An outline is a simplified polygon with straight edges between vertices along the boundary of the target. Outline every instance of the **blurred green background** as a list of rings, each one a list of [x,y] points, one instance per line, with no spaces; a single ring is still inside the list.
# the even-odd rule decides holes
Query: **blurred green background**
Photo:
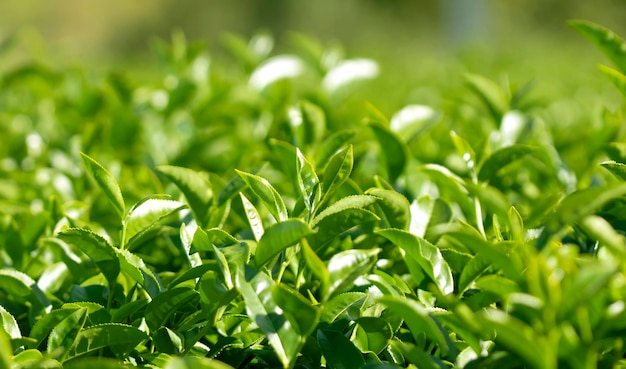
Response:
[[[173,30],[182,30],[189,40],[205,40],[213,53],[219,53],[221,37],[228,31],[248,38],[259,30],[269,31],[277,39],[278,51],[288,51],[290,36],[293,31],[311,36],[325,43],[339,43],[345,47],[347,57],[370,57],[382,63],[382,79],[376,89],[384,88],[391,103],[381,102],[383,110],[396,109],[403,104],[414,102],[437,104],[440,91],[452,90],[463,84],[460,77],[466,72],[482,74],[496,81],[504,76],[516,83],[537,82],[538,90],[549,96],[589,94],[588,88],[594,89],[594,95],[600,94],[610,107],[620,99],[597,72],[595,65],[606,60],[565,24],[568,19],[583,18],[602,24],[622,35],[626,34],[626,0],[551,0],[535,1],[513,0],[502,1],[490,0],[326,0],[306,1],[284,0],[241,0],[225,1],[209,0],[165,1],[111,0],[106,2],[67,0],[46,2],[31,0],[2,0],[0,4],[0,39],[18,33],[23,51],[22,55],[14,53],[10,61],[4,60],[4,66],[21,63],[23,58],[39,58],[43,63],[67,65],[87,65],[91,68],[118,68],[142,72],[149,71],[156,65],[150,57],[150,40],[156,37],[168,40]]]

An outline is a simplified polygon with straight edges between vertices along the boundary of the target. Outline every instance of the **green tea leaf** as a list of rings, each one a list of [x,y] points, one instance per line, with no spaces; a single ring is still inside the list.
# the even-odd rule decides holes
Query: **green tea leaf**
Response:
[[[317,335],[317,339],[329,368],[346,369],[361,369],[365,364],[365,360],[359,351],[349,339],[339,332],[331,331],[318,330]]]
[[[117,250],[121,271],[129,276],[142,286],[143,286],[146,291],[152,298],[156,297],[162,290],[160,282],[154,273],[148,268],[140,257],[126,250]]]
[[[361,317],[356,320],[357,325],[353,334],[352,341],[363,353],[370,351],[378,355],[388,346],[394,335],[391,325],[385,320],[381,318],[371,317]]]
[[[367,274],[374,265],[376,261],[376,255],[382,250],[378,249],[365,250],[355,249],[353,250],[347,250],[337,253],[331,257],[327,267],[329,274],[329,285],[324,295],[326,299],[336,294],[344,292],[351,288],[355,279],[363,275]]]
[[[353,151],[352,144],[336,153],[332,156],[326,165],[323,172],[322,183],[323,193],[321,203],[327,202],[337,189],[348,179],[353,168],[354,162]]]
[[[329,323],[332,323],[339,319],[346,318],[352,320],[356,320],[360,315],[360,309],[368,297],[368,294],[357,292],[347,292],[345,293],[337,294],[324,303],[321,317],[321,321]]]
[[[184,208],[184,204],[177,201],[151,197],[149,197],[135,204],[129,211],[123,222],[123,230],[124,238],[122,242],[123,247],[131,249],[133,244],[144,234],[156,225],[160,221],[165,218]]]
[[[622,73],[612,68],[602,65],[600,65],[599,68],[602,73],[607,77],[624,97],[626,97],[626,77],[625,72]]]
[[[616,34],[608,29],[593,22],[582,20],[571,20],[567,24],[577,31],[603,52],[617,67],[622,73],[626,73],[626,42]]]
[[[242,193],[240,193],[243,208],[247,219],[254,237],[257,242],[261,239],[265,231],[261,217],[258,211],[252,202]]]
[[[312,304],[298,293],[287,287],[283,284],[277,284],[272,287],[272,297],[276,304],[283,312],[296,331],[303,336],[309,336],[316,328],[320,318],[320,309]]]
[[[123,355],[128,353],[144,340],[148,339],[148,335],[137,328],[131,326],[120,324],[102,324],[85,328],[80,331],[75,341],[66,358],[66,360],[72,359],[109,346],[115,352],[119,352]]]
[[[323,220],[334,215],[342,212],[349,209],[356,209],[363,210],[367,207],[372,205],[378,201],[377,197],[370,195],[353,195],[344,197],[339,200],[326,208],[314,218],[311,222],[311,226],[314,227]]]
[[[26,274],[12,269],[0,269],[0,290],[4,290],[10,296],[22,298],[30,303],[35,307],[37,311],[44,310],[49,310],[51,307],[51,303],[44,293],[33,279]]]
[[[266,263],[274,256],[288,247],[296,243],[301,239],[313,233],[310,227],[300,219],[290,219],[274,224],[267,229],[257,244],[255,259],[256,265],[260,267]]]
[[[0,330],[0,369],[8,369],[12,368],[13,356],[13,349],[11,344],[10,337],[4,330]]]
[[[376,232],[386,238],[404,251],[403,256],[405,259],[410,258],[417,262],[423,270],[436,284],[443,294],[449,294],[453,292],[454,286],[451,269],[438,248],[427,241],[403,230],[395,229],[384,229]]]
[[[187,287],[176,287],[176,288],[166,291],[157,296],[146,306],[145,319],[147,324],[151,331],[154,331],[163,326],[167,321],[171,315],[176,313],[181,307],[197,298],[200,294],[196,291]]]
[[[613,161],[606,161],[600,164],[603,168],[605,168],[606,169],[617,178],[622,181],[626,181],[626,164],[620,163]]]
[[[480,75],[466,74],[465,79],[468,86],[481,100],[484,103],[495,122],[499,125],[505,112],[507,111],[507,102],[503,92],[499,87],[499,86],[492,81]]]
[[[0,304],[0,330],[7,334],[11,339],[17,339],[22,337],[19,326],[18,326],[17,322],[13,316]]]
[[[379,154],[385,166],[384,168],[390,181],[394,183],[404,171],[407,161],[409,151],[405,143],[398,135],[382,125],[381,124],[372,122],[368,125],[372,130],[379,144],[380,148]]]
[[[453,358],[456,356],[456,349],[448,333],[445,329],[432,314],[429,314],[425,307],[421,305],[415,300],[397,296],[384,296],[377,300],[387,306],[389,310],[404,320],[415,339],[419,341],[419,335],[424,334],[434,342],[438,344],[444,355],[450,354]]]
[[[206,176],[199,172],[185,168],[165,165],[157,167],[156,170],[162,174],[176,185],[182,191],[186,198],[193,213],[194,217],[202,227],[207,227],[209,220],[211,204],[213,197],[213,192],[211,184]]]
[[[106,239],[99,235],[86,229],[75,228],[71,228],[63,231],[58,234],[58,238],[70,244],[73,244],[89,257],[99,268],[109,283],[113,283],[116,279],[120,271],[120,266],[116,251],[109,243]]]
[[[410,205],[407,199],[401,194],[394,191],[374,188],[365,192],[380,199],[376,203],[382,211],[382,215],[388,228],[394,228],[408,230],[411,219]]]
[[[272,291],[274,284],[273,280],[263,273],[251,268],[246,268],[245,271],[239,270],[237,274],[236,283],[238,289],[246,302],[246,310],[248,315],[258,326],[266,336],[281,362],[284,368],[290,368],[304,344],[305,338],[297,332],[275,301],[272,296]]]
[[[515,145],[508,146],[494,152],[482,163],[480,170],[478,173],[478,179],[481,181],[490,181],[498,172],[500,170],[512,163],[523,158],[528,155],[536,152],[536,148],[530,146],[517,144]]]
[[[288,216],[285,205],[280,195],[266,179],[256,175],[240,171],[236,171],[238,174],[250,188],[255,195],[263,202],[276,221],[281,222],[287,220]]]
[[[169,360],[167,362],[163,369],[233,369],[233,367],[222,362],[217,360],[205,358],[190,356],[185,357],[173,357]]]
[[[80,331],[82,330],[87,318],[87,308],[81,308],[72,312],[55,326],[49,334],[47,349],[48,353],[52,353],[59,349],[63,352],[60,357],[61,360],[68,355],[69,350],[74,343]]]
[[[318,188],[319,184],[319,180],[312,164],[305,158],[300,149],[296,149],[296,174],[298,182],[298,186],[306,207],[311,214],[317,205],[319,196],[321,193]]]
[[[315,157],[315,161],[318,167],[327,165],[330,158],[336,154],[338,150],[344,146],[357,132],[354,130],[349,129],[345,130],[341,130],[334,133],[328,137],[321,143],[317,149]]]
[[[87,170],[91,176],[96,182],[105,195],[114,207],[120,219],[124,219],[125,206],[123,197],[119,185],[113,176],[103,167],[93,159],[84,153],[80,153],[84,164]]]

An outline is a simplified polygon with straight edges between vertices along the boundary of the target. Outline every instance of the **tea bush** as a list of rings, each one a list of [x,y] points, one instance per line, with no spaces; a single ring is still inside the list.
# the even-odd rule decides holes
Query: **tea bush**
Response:
[[[512,87],[478,75],[466,75],[466,95],[445,108],[410,104],[389,117],[354,93],[380,72],[377,63],[368,59],[346,59],[334,48],[304,37],[297,37],[293,54],[274,54],[272,37],[260,33],[248,41],[232,35],[224,40],[237,66],[222,64],[207,54],[204,47],[175,33],[171,43],[157,42],[154,46],[163,74],[144,83],[117,72],[102,76],[80,68],[55,69],[33,62],[0,75],[0,172],[0,319],[0,368],[239,368],[597,368],[625,366],[626,308],[625,175],[626,151],[623,141],[623,110],[606,110],[592,122],[578,121],[568,128],[554,123],[555,115],[586,108],[568,100],[546,109],[529,95],[530,85]],[[616,67],[601,66],[600,71],[626,96],[626,43],[611,31],[589,22],[573,21],[571,26],[598,46]]]

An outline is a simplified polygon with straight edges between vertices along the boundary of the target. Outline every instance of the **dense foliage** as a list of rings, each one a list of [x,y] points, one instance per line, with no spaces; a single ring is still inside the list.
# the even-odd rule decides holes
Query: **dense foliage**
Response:
[[[552,122],[573,109],[572,101],[548,109],[529,97],[530,84],[516,88],[476,75],[466,76],[466,96],[443,108],[409,104],[390,118],[352,93],[379,71],[375,62],[365,59],[345,59],[333,48],[304,37],[297,38],[293,55],[274,55],[272,38],[261,33],[248,42],[231,35],[226,41],[238,68],[227,68],[210,58],[201,44],[190,44],[178,33],[171,41],[154,44],[164,72],[158,80],[140,84],[125,75],[112,73],[103,78],[81,69],[54,70],[34,63],[0,75],[0,318],[0,368],[120,368],[130,366],[150,368],[546,368],[601,368],[626,365],[626,246],[625,242],[626,150],[622,111],[605,111],[592,121],[565,128]],[[626,96],[626,43],[609,31],[588,21],[570,24],[607,54],[617,69],[601,66],[601,70]]]

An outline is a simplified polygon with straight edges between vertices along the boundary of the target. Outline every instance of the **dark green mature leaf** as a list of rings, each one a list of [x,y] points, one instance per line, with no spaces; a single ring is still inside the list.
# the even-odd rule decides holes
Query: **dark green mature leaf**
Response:
[[[147,334],[137,328],[131,326],[120,324],[102,324],[89,327],[81,330],[67,356],[66,360],[81,356],[86,354],[109,346],[115,352],[126,354],[132,350],[140,343],[148,338]]]
[[[116,279],[120,271],[120,265],[116,250],[110,245],[108,241],[101,236],[88,230],[79,228],[71,228],[63,231],[58,234],[58,238],[70,244],[73,244],[89,257],[99,268],[109,283],[113,283]]]
[[[80,308],[72,312],[55,326],[49,334],[47,349],[48,353],[53,353],[58,349],[63,353],[58,357],[62,360],[66,357],[70,349],[74,343],[79,333],[85,324],[87,317],[87,308]]]
[[[339,332],[318,330],[317,335],[317,339],[327,363],[328,369],[361,369],[365,364],[365,360],[359,351],[349,339]]]
[[[344,292],[350,289],[353,284],[354,280],[360,276],[365,275],[372,268],[376,261],[376,255],[382,250],[378,249],[365,250],[357,249],[341,251],[332,256],[328,264],[329,280],[329,285],[324,294],[324,300],[336,294]]]
[[[132,248],[133,243],[153,227],[160,221],[165,218],[184,208],[184,204],[177,201],[153,197],[148,197],[134,205],[129,211],[123,222],[123,231],[124,237],[122,241],[122,248]]]
[[[436,284],[443,294],[449,294],[453,292],[454,286],[451,269],[438,248],[427,241],[403,230],[395,229],[384,229],[376,232],[386,238],[404,251],[403,257],[412,259],[418,263],[424,271]]]
[[[193,213],[194,217],[202,227],[207,227],[209,219],[211,205],[213,198],[213,192],[211,184],[206,176],[199,172],[185,168],[165,165],[157,167],[156,170],[158,171],[175,184],[182,191],[186,198]]]
[[[113,176],[103,167],[93,159],[84,153],[80,153],[86,168],[89,173],[114,207],[120,219],[124,219],[125,206],[123,197],[119,185]]]
[[[339,319],[347,318],[351,320],[356,320],[360,315],[360,310],[368,296],[367,294],[359,292],[347,292],[336,295],[324,303],[321,318],[322,322],[332,323]]]
[[[251,268],[246,268],[245,272],[242,270],[238,270],[236,281],[237,288],[243,297],[246,304],[246,310],[249,317],[254,321],[267,337],[273,349],[278,356],[284,368],[290,368],[304,344],[305,337],[298,333],[283,313],[281,309],[273,298],[272,291],[274,284],[273,280],[263,273]]]
[[[410,205],[407,199],[400,193],[390,190],[373,188],[365,192],[378,198],[377,204],[381,209],[383,218],[387,224],[387,228],[394,228],[408,230],[411,218]]]
[[[287,287],[283,284],[277,284],[272,287],[272,297],[278,307],[280,307],[289,321],[299,334],[303,336],[309,336],[316,328],[320,318],[320,309],[312,304],[297,292]]]
[[[389,180],[394,183],[404,171],[407,161],[409,151],[405,143],[398,135],[382,125],[381,124],[372,122],[368,125],[373,131],[376,138],[380,146],[380,155],[385,165],[385,169]]]
[[[237,173],[250,188],[252,191],[265,205],[274,218],[279,222],[287,220],[288,214],[284,203],[280,195],[266,179],[256,175],[236,170]]]
[[[458,288],[460,292],[464,292],[471,284],[479,276],[492,265],[488,258],[486,258],[481,255],[477,255],[470,259],[465,266],[462,271],[458,283]]]
[[[616,34],[608,29],[593,22],[582,20],[571,20],[567,24],[577,31],[602,51],[617,67],[622,73],[626,73],[626,42]]]
[[[49,334],[57,325],[71,314],[78,309],[57,309],[52,311],[45,315],[34,324],[32,328],[29,336],[37,341],[35,347],[38,347]]]
[[[626,75],[618,71],[612,68],[602,65],[600,65],[599,68],[602,73],[609,79],[609,81],[613,83],[620,93],[626,97]]]
[[[259,241],[256,248],[255,261],[259,267],[266,263],[274,256],[288,247],[296,243],[301,239],[313,233],[310,227],[300,219],[295,218],[274,224],[267,229]]]
[[[404,342],[400,342],[394,341],[394,342],[408,362],[415,365],[419,368],[428,369],[447,369],[448,367],[444,362],[430,354],[413,344]]]
[[[172,314],[174,314],[184,305],[190,302],[199,296],[199,293],[193,289],[186,287],[178,287],[162,293],[156,297],[147,305],[145,315],[146,323],[152,332],[164,325]]]
[[[330,276],[326,267],[324,263],[311,247],[307,239],[306,238],[301,240],[301,248],[304,260],[308,268],[314,275],[318,277],[323,288],[328,285]]]
[[[444,355],[456,356],[456,349],[446,330],[434,316],[427,311],[425,307],[418,302],[414,300],[397,296],[384,296],[377,300],[387,306],[389,310],[404,320],[416,340],[418,340],[419,335],[424,334],[434,342],[438,344]]]

